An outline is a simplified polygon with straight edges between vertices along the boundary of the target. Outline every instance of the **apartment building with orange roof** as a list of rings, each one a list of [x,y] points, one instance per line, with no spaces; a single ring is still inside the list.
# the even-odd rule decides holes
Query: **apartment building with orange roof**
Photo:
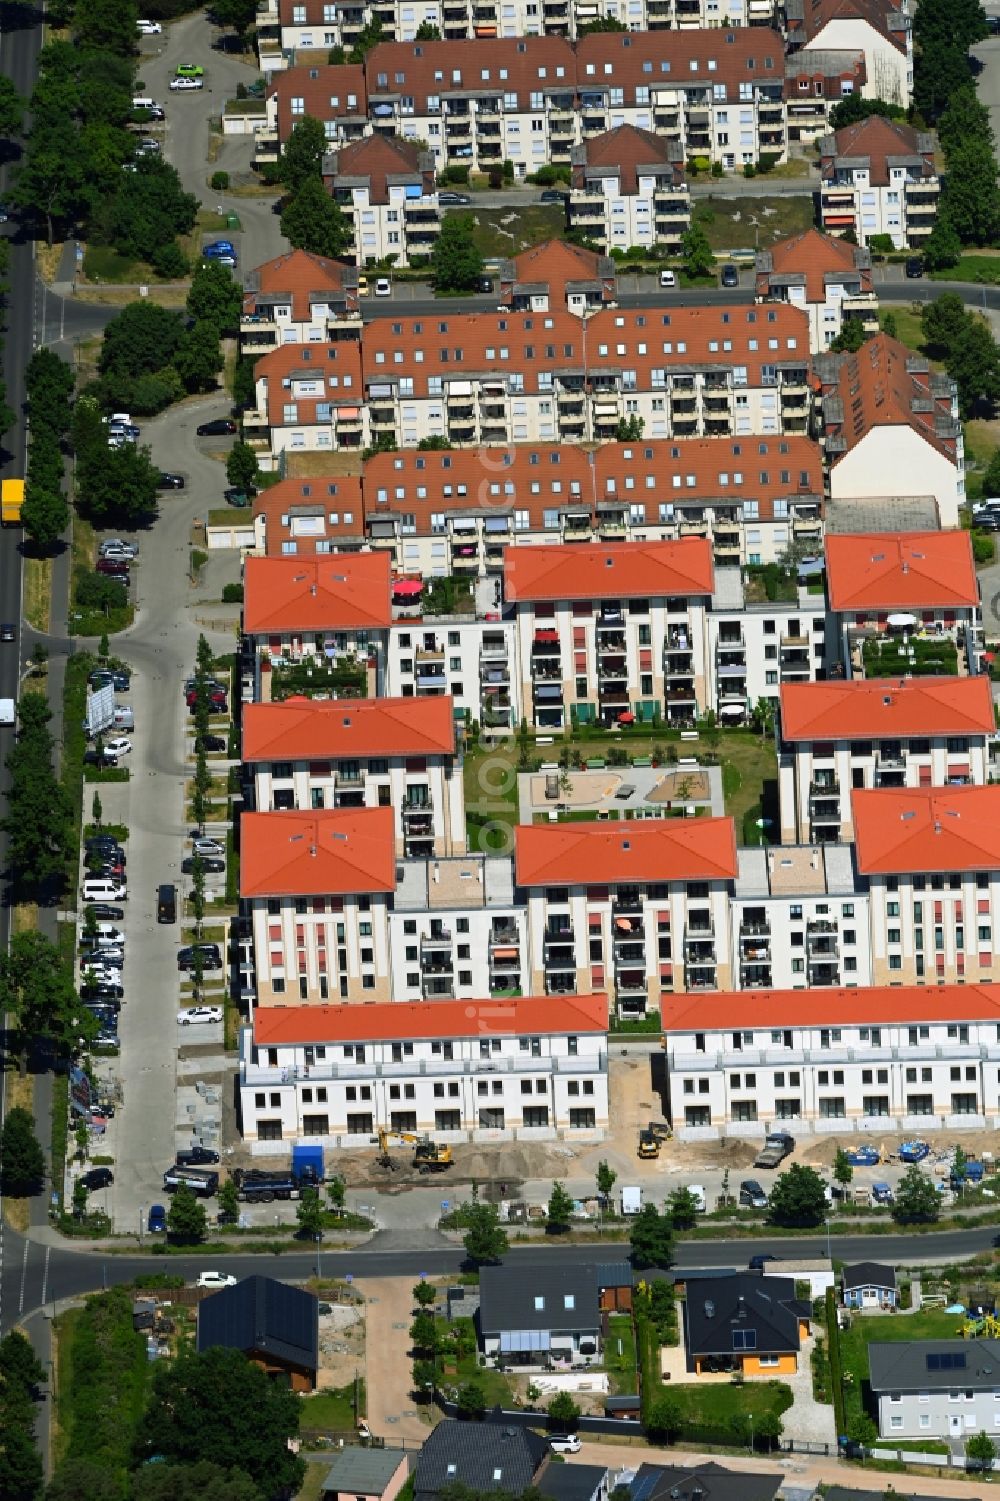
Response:
[[[640,1016],[672,991],[725,988],[731,983],[730,901],[738,868],[734,825],[728,818],[520,825],[515,830],[515,881],[526,894],[531,989],[549,994],[611,992],[619,1016]]]
[[[579,316],[617,304],[617,264],[609,256],[562,239],[551,239],[529,247],[515,256],[501,260],[497,285],[499,306],[514,312],[548,312],[567,311]]]
[[[362,550],[367,544],[363,482],[360,475],[329,475],[284,479],[258,493],[252,500],[253,552],[260,557],[312,557],[328,553],[348,553]]]
[[[529,723],[540,729],[559,729],[571,721],[616,724],[625,717],[686,723],[705,711],[707,700],[704,617],[713,589],[712,551],[703,537],[671,543],[617,544],[582,548],[540,547],[510,549],[505,557],[504,595],[514,612],[521,706]]]
[[[878,98],[905,108],[911,103],[913,80],[912,20],[909,0],[784,0],[783,9],[784,30],[789,50],[800,56],[803,52],[862,51],[865,57],[866,77],[862,92],[865,98]]]
[[[287,343],[258,358],[254,369],[256,406],[242,414],[244,440],[254,449],[263,469],[275,468],[283,451],[333,451],[337,449],[362,449],[368,440],[360,341],[353,338],[303,344]]]
[[[294,696],[279,702],[245,704],[242,722],[242,760],[252,779],[255,811],[390,807],[395,817],[395,854],[408,859],[459,855],[465,851],[464,800],[462,794],[462,766],[451,697],[418,699],[391,698],[316,700]]]
[[[965,503],[964,441],[955,384],[943,373],[931,371],[929,363],[883,332],[868,340],[856,354],[819,354],[813,357],[812,371],[822,422],[822,439],[829,471],[830,499],[850,501],[905,497],[932,497],[941,529],[948,530],[958,527],[960,507]]]
[[[571,149],[572,180],[567,204],[569,229],[585,236],[606,253],[615,247],[625,250],[634,245],[649,247],[656,245],[673,254],[679,253],[691,220],[690,195],[686,185],[684,153],[679,142],[630,125],[622,125],[588,138]]]
[[[936,222],[940,196],[940,183],[935,162],[937,138],[931,131],[918,131],[900,121],[872,116],[822,138],[820,145],[820,217],[823,228],[837,234],[853,228],[860,245],[867,245],[873,235],[889,236],[895,249],[920,248],[930,235]]]
[[[991,983],[1000,970],[1000,785],[966,785],[853,791],[852,798],[858,869],[870,889],[873,944],[873,975],[876,983]]]
[[[978,983],[917,986],[896,980],[850,989],[773,990],[664,998],[662,1017],[666,1057],[668,1115],[681,1138],[745,1134],[752,1138],[778,1126],[823,1136],[855,1131],[920,1133],[995,1126],[1000,1119],[1000,988]]]
[[[351,223],[354,255],[358,266],[369,266],[387,260],[394,266],[407,267],[411,257],[432,255],[440,231],[441,215],[432,155],[411,142],[378,134],[338,146],[324,158],[321,166],[324,184]]]
[[[261,355],[286,343],[319,344],[341,339],[360,341],[361,331],[357,269],[337,260],[294,249],[253,268],[246,277],[240,328],[241,349],[245,355]]]
[[[387,806],[346,809],[243,813],[240,825],[240,895],[249,912],[253,944],[257,1007],[317,1004],[333,999],[355,1002],[389,1000],[388,916],[397,881],[393,810]]]
[[[368,96],[364,64],[344,63],[334,68],[309,64],[288,67],[272,72],[267,85],[264,139],[258,145],[257,158],[271,150],[277,155],[299,119],[308,116],[323,121],[327,141],[332,145],[360,139],[371,133]]]
[[[336,1004],[258,1011],[241,1033],[239,1079],[242,1132],[247,1141],[283,1142],[307,1135],[329,1147],[368,1148],[376,1131],[432,1134],[438,1142],[496,1141],[498,1133],[516,1133],[518,1141],[600,1140],[608,1126],[607,999],[596,996],[522,996],[499,1005],[493,1000],[413,1002],[355,1007]]]
[[[779,782],[781,843],[848,841],[854,837],[851,798],[855,789],[985,785],[995,767],[990,755],[997,731],[989,678],[977,675],[858,679],[782,685],[779,722]]]
[[[870,252],[812,228],[775,244],[768,250],[758,251],[755,260],[755,301],[760,302],[782,301],[805,310],[809,316],[810,348],[813,353],[825,352],[850,319],[858,319],[868,334],[878,330],[878,302],[872,277]]]

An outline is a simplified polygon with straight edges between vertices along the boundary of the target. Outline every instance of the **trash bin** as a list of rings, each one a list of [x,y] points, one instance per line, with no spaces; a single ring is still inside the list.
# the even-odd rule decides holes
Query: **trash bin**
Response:
[[[234,212],[229,212],[226,218],[226,227],[229,229],[241,229],[239,215]]]

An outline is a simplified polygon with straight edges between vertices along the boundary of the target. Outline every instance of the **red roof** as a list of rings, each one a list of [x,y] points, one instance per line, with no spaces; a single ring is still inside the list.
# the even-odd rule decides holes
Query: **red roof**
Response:
[[[683,186],[685,167],[683,149],[678,141],[631,125],[623,125],[587,139],[583,144],[585,155],[584,161],[574,168],[574,186],[582,186],[588,175],[585,168],[615,168],[618,172],[619,192],[624,195],[637,195],[639,176],[648,175],[649,169],[656,169],[659,177],[668,172],[674,185]]]
[[[777,242],[767,252],[771,265],[771,271],[757,270],[757,296],[766,296],[772,279],[780,280],[786,275],[802,275],[805,279],[806,300],[810,302],[826,303],[828,284],[860,281],[862,293],[872,293],[873,285],[869,255],[841,238],[826,235],[813,227],[802,233]],[[859,258],[865,263],[863,267],[856,265]]]
[[[312,557],[320,554],[318,543],[335,543],[338,547],[353,542],[358,546],[364,535],[364,502],[361,476],[339,474],[304,478],[288,478],[260,492],[253,501],[254,519],[263,520],[263,537],[265,552],[268,556],[288,557],[283,544],[294,543],[294,556]]]
[[[901,157],[922,158],[924,162],[923,175],[931,179],[936,175],[933,163],[934,137],[926,132],[919,132],[902,122],[874,115],[840,129],[832,138],[833,152],[829,150],[831,137],[824,137],[821,170],[822,177],[832,181],[836,175],[836,160],[845,158],[867,160],[871,186],[888,186],[890,182],[890,160]]]
[[[690,820],[671,819],[637,823],[600,822],[553,825],[518,825],[515,830],[516,884],[523,887],[622,884],[700,880],[735,879],[737,868],[734,822],[728,816]]]
[[[852,805],[858,868],[864,875],[920,872],[990,870],[1000,866],[1000,785],[912,788],[853,789]]]
[[[825,357],[820,375],[824,420],[833,466],[870,435],[873,429],[908,426],[952,462],[957,464],[957,436],[961,430],[952,413],[955,387],[944,374],[932,373],[925,361],[882,332],[866,342],[857,353]],[[882,432],[874,441],[884,443],[891,440],[891,435]]]
[[[394,815],[391,807],[319,811],[279,811],[242,814],[240,828],[240,895],[245,898],[296,895],[352,894],[394,891],[396,885]]]
[[[853,611],[972,608],[979,605],[979,590],[969,534],[963,530],[950,531],[895,533],[827,534],[825,541],[827,584],[831,607],[836,611]]]
[[[257,1046],[300,1045],[361,1041],[412,1040],[569,1034],[603,1034],[607,1031],[608,1001],[605,993],[587,996],[568,995],[485,1000],[437,1000],[418,1002],[293,1006],[257,1008],[254,1013],[254,1041]]]
[[[340,147],[324,160],[324,180],[336,190],[345,178],[369,179],[369,203],[389,204],[389,178],[415,180],[422,183],[420,168],[421,150],[414,144],[397,137],[374,135],[350,142]]]
[[[905,32],[909,29],[910,20],[897,0],[805,0],[802,20],[788,16],[788,34],[800,46],[803,36],[810,41],[815,40],[829,23],[838,20],[862,21],[867,23],[899,49],[905,51]]]
[[[266,295],[269,304],[278,296],[287,294],[291,303],[293,321],[304,322],[310,318],[312,304],[346,298],[350,309],[357,311],[356,281],[358,272],[339,261],[296,248],[255,267],[248,277],[243,307],[245,313],[252,314],[257,310],[257,298]],[[349,271],[352,284],[350,291],[344,287],[344,274]]]
[[[661,1025],[665,1033],[799,1028],[834,1025],[913,1024],[942,1021],[1000,1021],[1000,986],[966,985],[891,986],[722,992],[663,994],[661,998]]]
[[[332,554],[311,558],[247,557],[244,570],[244,630],[250,635],[267,633],[387,629],[391,621],[390,582],[390,559],[385,552]]]
[[[246,762],[360,759],[369,757],[452,756],[456,748],[452,697],[315,700],[296,697],[280,702],[246,704],[243,708],[242,759]]]
[[[637,542],[579,547],[568,545],[508,549],[504,561],[506,600],[518,603],[537,601],[702,596],[712,594],[714,583],[711,543],[705,538],[695,537],[652,543]]]
[[[280,70],[271,75],[272,80],[267,89],[268,100],[275,99],[276,105],[278,135],[281,142],[286,142],[297,120],[306,115],[325,121],[347,119],[365,122],[368,116],[368,99],[365,80],[365,70],[363,64],[343,64],[339,65],[314,67],[304,65]],[[292,100],[302,100],[302,108],[292,109]]]
[[[711,89],[717,101],[738,102],[741,86],[748,86],[755,96],[760,85],[776,85],[780,99],[784,80],[784,45],[779,33],[766,27],[709,27],[686,30],[629,31],[624,33],[591,33],[576,42],[576,82],[581,95],[594,90],[622,89],[625,108],[642,103],[638,90],[675,94],[689,89]]]
[[[257,360],[254,375],[258,392],[262,381],[266,382],[266,399],[262,402],[271,428],[282,428],[312,425],[318,421],[328,428],[331,416],[320,417],[316,410],[321,404],[336,408],[344,407],[359,409],[364,400],[361,341],[354,337],[313,344],[288,344],[280,346]],[[294,415],[286,417],[285,412],[289,405],[294,406]],[[311,394],[306,394],[306,384],[312,387]]]
[[[985,676],[961,677],[925,677],[897,679],[857,679],[847,682],[786,683],[781,686],[781,736],[786,742],[921,737],[948,735],[991,735],[996,725],[990,683]]]
[[[574,93],[577,62],[572,44],[558,36],[529,36],[520,38],[458,39],[378,43],[366,56],[365,70],[369,100],[409,96],[415,116],[428,113],[427,97],[469,92],[497,96],[516,94],[519,110],[527,111],[533,92]]]

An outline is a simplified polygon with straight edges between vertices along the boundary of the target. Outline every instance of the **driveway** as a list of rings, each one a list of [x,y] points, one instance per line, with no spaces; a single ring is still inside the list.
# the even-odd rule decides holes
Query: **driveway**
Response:
[[[356,1282],[355,1286],[365,1299],[365,1354],[367,1421],[373,1435],[384,1438],[390,1447],[400,1437],[424,1442],[433,1423],[434,1408],[423,1410],[415,1404],[410,1390],[412,1365],[409,1355],[409,1329],[414,1317],[412,1290],[415,1278],[409,1277]]]

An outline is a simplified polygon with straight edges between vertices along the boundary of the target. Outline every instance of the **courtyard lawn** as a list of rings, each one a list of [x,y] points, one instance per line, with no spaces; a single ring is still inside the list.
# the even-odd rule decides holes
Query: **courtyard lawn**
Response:
[[[638,1393],[635,1340],[631,1317],[627,1313],[609,1316],[607,1339],[605,1343],[605,1366],[609,1376],[611,1390],[614,1395],[634,1395]]]
[[[485,260],[511,257],[532,246],[564,235],[566,230],[566,215],[562,205],[534,203],[493,209],[478,206],[474,201],[472,205],[455,210],[458,215],[472,216],[474,222],[473,241]]]
[[[778,1380],[763,1382],[757,1380],[743,1383],[679,1384],[670,1383],[659,1386],[653,1398],[653,1405],[662,1394],[678,1404],[682,1425],[678,1435],[681,1440],[694,1443],[698,1441],[739,1444],[748,1442],[751,1414],[757,1430],[765,1414],[781,1417],[793,1403],[790,1386]]]
[[[333,1431],[343,1433],[356,1431],[354,1407],[355,1390],[353,1382],[342,1388],[328,1390],[301,1398],[301,1429],[304,1434]],[[364,1381],[358,1381],[358,1398],[362,1417],[365,1410]]]
[[[848,1422],[867,1410],[865,1398],[868,1380],[868,1343],[876,1342],[953,1338],[961,1334],[962,1317],[934,1309],[893,1315],[851,1316],[850,1328],[839,1332],[841,1364],[844,1375],[845,1416]]]
[[[712,249],[717,255],[739,250],[765,249],[775,242],[812,227],[814,220],[813,200],[807,184],[802,195],[751,196],[751,190],[742,198],[710,195],[694,200],[692,220],[705,231]]]

